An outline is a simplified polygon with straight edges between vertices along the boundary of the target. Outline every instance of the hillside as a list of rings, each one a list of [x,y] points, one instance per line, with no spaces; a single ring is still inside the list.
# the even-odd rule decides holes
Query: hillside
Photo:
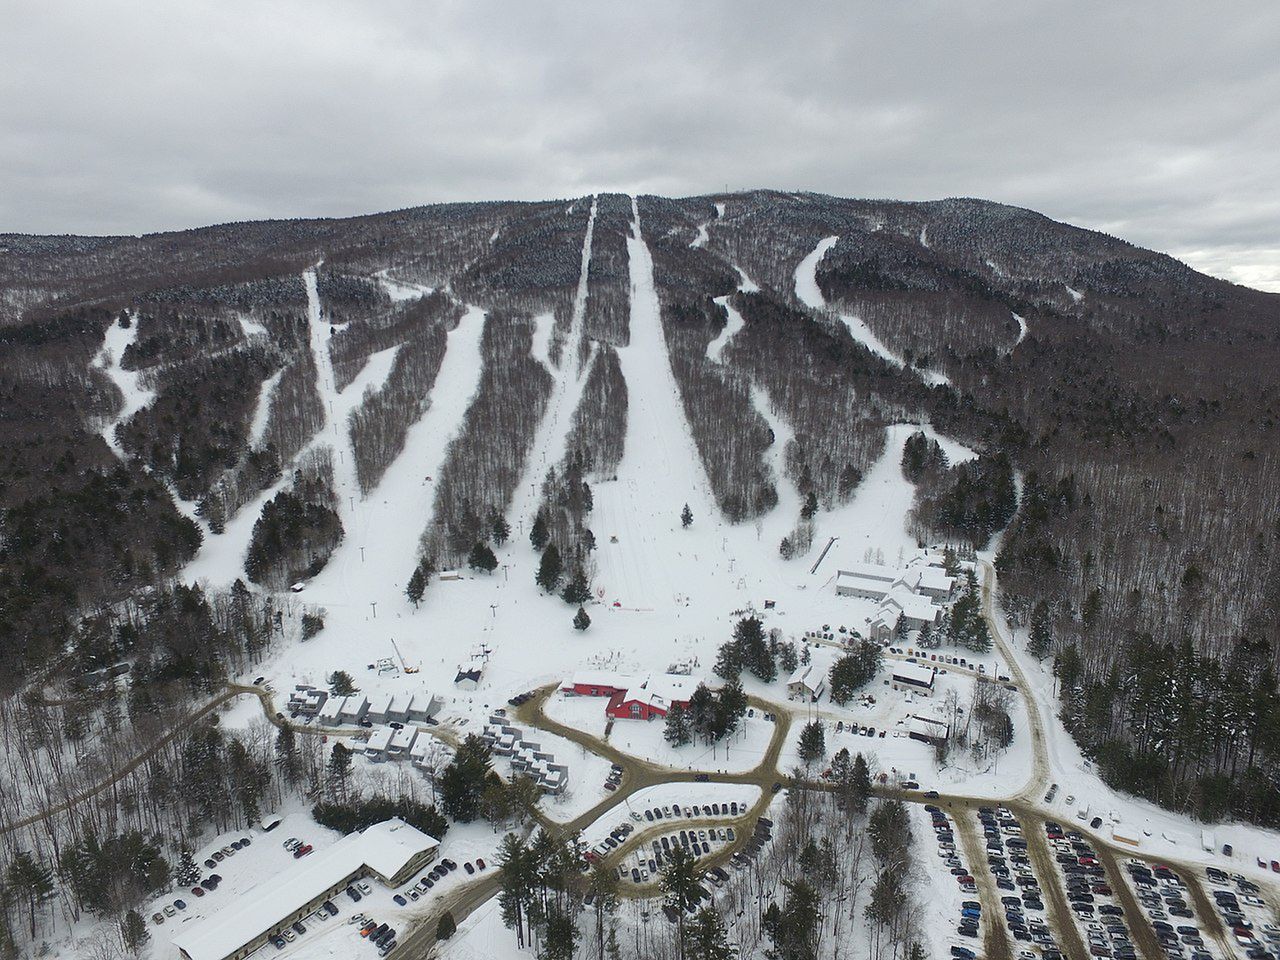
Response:
[[[871,630],[873,608],[841,606],[836,573],[869,561],[901,568],[928,544],[977,563],[970,594],[952,594],[945,645],[991,651],[976,582],[991,560],[1002,613],[1019,641],[1056,676],[1062,723],[1108,785],[1196,816],[1280,825],[1280,624],[1273,613],[1280,598],[1280,298],[1207,277],[1166,256],[1020,209],[968,198],[908,204],[766,191],[679,199],[611,195],[530,203],[450,204],[340,220],[245,223],[140,237],[0,237],[0,623],[5,711],[47,696],[51,722],[9,748],[8,823],[20,816],[19,795],[53,807],[120,765],[124,742],[147,742],[230,683],[325,684],[340,669],[371,693],[422,680],[465,722],[484,723],[487,707],[585,668],[645,673],[680,663],[705,675],[736,622],[769,599],[772,666],[782,637],[804,645]],[[165,793],[160,818],[230,827],[271,805],[242,769],[180,744],[171,759],[201,790]],[[1023,734],[1007,762],[1029,774],[1033,708],[981,705]],[[93,672],[124,661],[129,683],[100,702],[77,702]],[[981,773],[940,764],[938,784],[977,796],[1004,796]],[[31,757],[60,754],[74,741],[77,762],[48,779]],[[454,689],[455,674],[478,657],[486,677],[474,696]],[[137,807],[114,800],[97,813],[104,828],[133,822]],[[1051,698],[1049,672],[1017,684]],[[763,762],[769,738],[761,734],[741,759]],[[155,790],[157,770],[137,768],[137,790]],[[308,761],[315,790],[324,778],[318,753]],[[635,754],[666,749],[638,739]]]

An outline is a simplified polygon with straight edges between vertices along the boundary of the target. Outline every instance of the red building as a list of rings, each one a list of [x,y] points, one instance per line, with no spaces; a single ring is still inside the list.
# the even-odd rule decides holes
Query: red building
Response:
[[[648,678],[641,685],[616,692],[612,695],[606,708],[606,715],[616,719],[634,719],[649,720],[666,717],[670,708],[677,704],[687,709],[697,682],[690,676],[664,674]]]

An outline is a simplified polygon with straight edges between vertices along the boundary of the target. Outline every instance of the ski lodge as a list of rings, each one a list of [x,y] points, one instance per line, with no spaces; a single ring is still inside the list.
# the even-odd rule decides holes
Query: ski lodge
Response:
[[[936,675],[936,668],[927,668],[920,665],[906,662],[896,662],[893,667],[891,677],[892,689],[918,693],[926,695],[932,694]]]
[[[241,960],[265,945],[284,928],[316,911],[323,903],[360,878],[373,877],[389,888],[398,887],[436,858],[440,842],[397,818],[373,825],[305,858],[243,893],[172,939],[181,960]]]

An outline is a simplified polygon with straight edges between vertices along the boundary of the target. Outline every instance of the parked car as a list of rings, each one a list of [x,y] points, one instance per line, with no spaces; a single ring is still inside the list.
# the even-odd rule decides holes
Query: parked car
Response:
[[[152,919],[153,923],[157,925],[162,925],[165,919],[162,913],[156,912],[158,913],[153,914]]]
[[[464,864],[464,869],[467,874],[471,875],[475,873],[475,870],[473,866],[469,861]]]
[[[394,902],[401,906],[406,906],[407,902],[405,897],[399,894],[395,894],[393,897]]]

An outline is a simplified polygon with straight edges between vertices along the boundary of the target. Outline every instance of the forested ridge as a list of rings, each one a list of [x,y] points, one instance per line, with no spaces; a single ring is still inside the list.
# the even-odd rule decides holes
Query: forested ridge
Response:
[[[1274,677],[1280,666],[1280,475],[1280,298],[1207,278],[1168,257],[1016,208],[968,198],[909,204],[763,191],[682,199],[640,196],[635,203],[653,261],[665,338],[682,404],[719,508],[734,523],[772,511],[782,489],[795,488],[810,518],[849,500],[883,451],[887,424],[922,423],[979,451],[974,462],[950,465],[917,448],[905,472],[917,489],[914,534],[978,549],[996,547],[1002,602],[1013,624],[1033,630],[1037,652],[1057,661],[1067,724],[1115,782],[1164,802],[1276,821],[1280,747]],[[592,198],[423,207],[350,219],[248,223],[140,237],[0,237],[0,630],[10,686],[63,652],[84,616],[173,581],[201,544],[262,495],[252,577],[277,585],[316,566],[343,534],[321,478],[304,476],[324,418],[303,273],[313,268],[336,388],[350,384],[375,353],[396,350],[390,373],[340,427],[347,431],[361,491],[373,491],[428,406],[447,340],[467,304],[486,310],[481,381],[438,482],[431,514],[413,518],[432,568],[464,562],[508,508],[550,391],[547,369],[532,356],[538,318],[552,317],[551,360],[564,348],[591,223],[581,355],[587,380],[555,472],[539,477],[548,542],[589,577],[590,483],[609,478],[625,452],[628,387],[617,355],[628,346],[631,197]],[[151,398],[128,419],[102,348],[126,329],[129,345],[115,361]],[[810,308],[796,295],[796,269],[825,237],[837,238],[815,269],[826,309]],[[778,476],[765,464],[775,442],[759,403],[792,431]],[[896,365],[854,339],[841,316],[857,316],[904,365]],[[1230,750],[1197,746],[1207,720],[1236,732]],[[1168,650],[1162,671],[1145,671],[1136,650]],[[806,552],[801,516],[790,551]],[[727,336],[731,309],[743,325]]]

